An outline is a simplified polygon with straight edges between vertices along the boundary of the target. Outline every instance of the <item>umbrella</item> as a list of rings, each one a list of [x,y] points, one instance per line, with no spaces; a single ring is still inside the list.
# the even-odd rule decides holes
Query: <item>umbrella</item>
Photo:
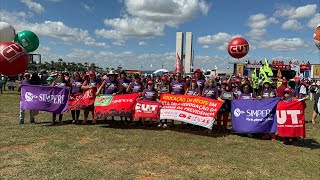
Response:
[[[155,71],[152,73],[156,76],[165,74],[169,73],[169,71],[165,69],[159,69]]]

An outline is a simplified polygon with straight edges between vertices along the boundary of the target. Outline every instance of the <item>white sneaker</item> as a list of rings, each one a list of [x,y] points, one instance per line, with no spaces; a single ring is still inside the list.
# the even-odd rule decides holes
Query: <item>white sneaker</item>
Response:
[[[162,126],[161,122],[160,125],[159,123],[157,127],[162,127]]]
[[[168,127],[166,123],[165,125],[164,123],[163,128],[167,128]]]

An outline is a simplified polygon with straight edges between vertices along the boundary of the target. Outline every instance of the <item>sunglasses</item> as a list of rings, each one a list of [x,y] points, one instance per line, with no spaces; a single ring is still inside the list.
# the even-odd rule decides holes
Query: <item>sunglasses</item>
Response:
[[[291,94],[288,92],[284,92],[284,94]]]

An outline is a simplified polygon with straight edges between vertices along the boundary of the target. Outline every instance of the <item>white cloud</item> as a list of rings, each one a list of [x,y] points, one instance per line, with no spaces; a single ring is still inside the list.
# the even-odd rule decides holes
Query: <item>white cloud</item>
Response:
[[[317,9],[317,5],[315,4],[308,4],[304,6],[302,6],[295,8],[289,5],[282,5],[278,6],[278,7],[275,13],[274,14],[275,16],[284,17],[290,19],[305,18],[313,16],[316,13]]]
[[[295,19],[291,19],[286,21],[282,24],[282,29],[289,30],[298,30],[302,29],[302,26],[300,22]]]
[[[41,4],[34,2],[31,0],[21,0],[21,3],[25,4],[30,10],[35,12],[39,14],[43,13],[45,10]]]
[[[204,45],[201,47],[206,49],[211,47],[208,45]]]
[[[144,0],[139,1],[133,0],[124,0],[124,10],[123,15],[119,18],[107,19],[106,18],[104,22],[106,26],[110,27],[110,29],[97,29],[95,32],[97,36],[103,37],[108,39],[112,39],[116,41],[125,41],[131,38],[146,39],[164,35],[164,31],[166,26],[177,27],[181,24],[194,18],[199,14],[204,15],[208,13],[210,6],[206,1],[202,0],[160,0],[162,1]]]
[[[197,40],[199,44],[203,44],[204,45],[203,48],[209,48],[208,44],[216,44],[218,45],[217,50],[226,50],[227,48],[227,46],[231,39],[235,38],[236,37],[240,37],[240,35],[231,35],[227,33],[223,32],[219,32],[219,33],[213,35],[209,35],[200,37],[199,36]],[[205,46],[206,45],[208,46]]]
[[[58,21],[46,21],[42,23],[31,23],[26,21],[26,14],[21,12],[17,14],[17,13],[13,12],[11,13],[4,11],[0,11],[0,20],[3,21],[8,22],[8,23],[13,25],[17,32],[27,29],[31,31],[32,31],[39,36],[48,36],[63,40],[63,41],[68,42],[82,42],[86,45],[96,46],[103,47],[108,47],[107,43],[102,42],[98,42],[93,38],[92,38],[87,30],[80,29],[78,28],[74,28],[67,26],[62,22]]]
[[[118,46],[124,46],[125,45],[124,42],[121,42],[117,41],[119,42],[115,41],[117,42],[112,42],[113,45]]]
[[[258,47],[263,48],[271,49],[274,51],[293,51],[297,49],[307,47],[307,46],[303,40],[299,38],[278,38],[280,39],[276,39],[267,41],[262,41],[264,42],[259,44],[261,45]]]
[[[139,44],[139,46],[143,46],[147,45],[147,43],[143,41],[141,41],[137,44]]]
[[[81,6],[87,11],[89,12],[93,12],[94,8],[94,7],[87,4],[83,2],[81,2]]]
[[[248,20],[248,25],[251,29],[247,35],[253,39],[260,39],[265,35],[267,31],[266,29],[268,25],[272,24],[276,24],[279,22],[274,17],[266,18],[268,17],[264,14],[260,13],[259,14],[251,15]]]
[[[314,14],[316,15],[312,17],[309,21],[307,25],[309,26],[307,27],[314,29],[319,23],[320,25],[320,13],[316,13],[318,14]]]

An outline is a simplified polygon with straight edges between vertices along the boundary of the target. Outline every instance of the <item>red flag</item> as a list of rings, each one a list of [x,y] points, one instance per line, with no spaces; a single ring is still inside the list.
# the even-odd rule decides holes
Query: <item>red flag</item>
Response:
[[[305,130],[305,121],[304,110],[306,106],[304,101],[300,101],[294,100],[296,101],[288,102],[279,102],[277,106],[277,110],[276,111],[277,117],[278,135],[282,137],[301,137],[305,138],[306,137]]]
[[[183,74],[183,67],[181,59],[178,53],[176,53],[176,63],[174,67],[174,73],[179,73]]]

